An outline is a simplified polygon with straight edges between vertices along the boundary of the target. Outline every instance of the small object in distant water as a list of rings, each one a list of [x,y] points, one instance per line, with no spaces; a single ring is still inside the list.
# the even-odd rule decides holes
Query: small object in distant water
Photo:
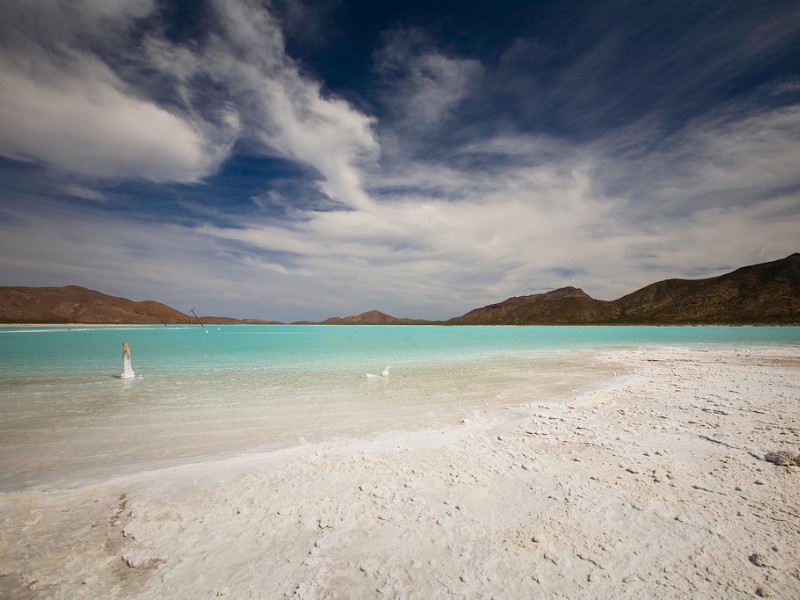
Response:
[[[136,377],[132,368],[131,361],[131,356],[130,347],[127,342],[123,342],[122,346],[123,362],[122,371],[120,377],[124,379]]]
[[[388,377],[390,368],[388,365],[381,373],[380,375],[371,374],[371,373],[366,374],[366,378],[371,378]]]
[[[194,307],[190,311],[194,316],[195,317],[205,333],[207,334],[209,333],[205,326],[195,312],[195,311]]]

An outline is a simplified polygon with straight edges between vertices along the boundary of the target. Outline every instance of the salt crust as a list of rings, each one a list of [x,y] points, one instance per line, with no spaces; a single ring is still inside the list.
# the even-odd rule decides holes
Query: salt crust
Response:
[[[778,466],[762,459],[767,452],[796,452],[800,443],[800,352],[796,349],[687,350],[674,347],[602,352],[598,359],[630,369],[609,385],[557,403],[531,403],[479,413],[453,429],[382,435],[371,440],[345,440],[158,471],[72,490],[0,493],[0,598],[517,598],[550,597],[577,598],[800,597],[800,466]]]

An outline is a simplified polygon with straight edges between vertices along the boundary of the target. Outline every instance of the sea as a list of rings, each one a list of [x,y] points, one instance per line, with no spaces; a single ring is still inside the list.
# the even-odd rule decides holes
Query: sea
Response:
[[[331,440],[378,435],[385,432],[451,427],[494,410],[534,403],[565,401],[618,375],[626,366],[603,360],[604,350],[667,346],[694,349],[770,346],[800,352],[800,327],[510,327],[254,325],[210,325],[205,329],[193,326],[118,326],[0,327],[0,491],[67,488],[176,465]],[[122,378],[122,342],[130,344],[134,378]]]

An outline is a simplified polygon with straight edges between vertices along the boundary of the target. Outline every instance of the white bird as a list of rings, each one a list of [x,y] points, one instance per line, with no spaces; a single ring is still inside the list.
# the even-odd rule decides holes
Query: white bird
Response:
[[[388,365],[381,373],[380,375],[377,375],[369,373],[366,374],[366,377],[369,378],[388,377],[389,375],[389,371],[390,367]]]

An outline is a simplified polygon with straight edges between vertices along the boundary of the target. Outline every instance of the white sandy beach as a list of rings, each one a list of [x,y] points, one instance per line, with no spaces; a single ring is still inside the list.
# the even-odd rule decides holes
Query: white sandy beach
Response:
[[[477,412],[458,427],[305,445],[281,451],[158,471],[70,490],[0,494],[0,598],[534,598],[690,598],[800,597],[800,466],[778,466],[762,459],[768,451],[800,452],[800,357],[786,349],[693,350],[664,348],[606,352],[602,359],[622,367],[612,385],[558,402],[539,402]]]

